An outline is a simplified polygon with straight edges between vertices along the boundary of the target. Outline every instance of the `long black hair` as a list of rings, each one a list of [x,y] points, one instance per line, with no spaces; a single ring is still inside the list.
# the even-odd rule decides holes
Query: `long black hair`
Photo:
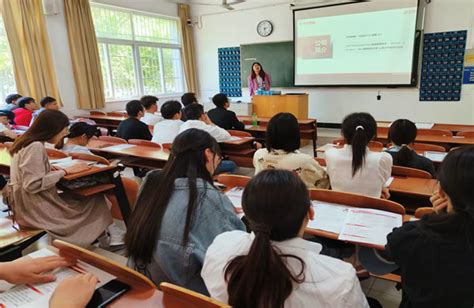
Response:
[[[294,152],[300,148],[300,130],[298,122],[296,118],[293,114],[289,113],[278,113],[270,119],[267,127],[266,146],[267,150],[270,151],[273,149],[283,150],[287,152]]]
[[[236,308],[253,307],[283,307],[285,301],[290,295],[293,290],[293,282],[302,283],[304,279],[305,262],[297,256],[281,254],[277,249],[272,246],[271,241],[282,241],[297,237],[311,205],[307,188],[300,178],[288,170],[266,170],[261,172],[248,183],[244,191],[242,202],[244,212],[255,234],[253,242],[247,255],[234,257],[225,267],[225,276],[228,283],[227,291],[229,295],[229,304]],[[295,275],[287,266],[286,258],[296,258],[301,264],[301,271]]]
[[[351,145],[352,149],[352,175],[353,177],[365,162],[365,157],[368,143],[376,136],[377,125],[375,120],[369,113],[352,113],[344,118],[342,125],[342,134],[347,144]]]
[[[400,147],[400,150],[393,155],[394,161],[393,160],[394,165],[407,166],[411,159],[413,154],[412,150],[407,146],[414,142],[416,138],[417,134],[417,128],[415,124],[409,120],[405,119],[400,119],[393,122],[390,127],[389,131],[388,136],[389,141],[395,145]]]
[[[422,225],[427,232],[441,234],[445,233],[445,228],[457,228],[461,232],[466,231],[466,238],[471,238],[474,234],[474,191],[473,187],[474,179],[474,146],[471,145],[458,148],[448,153],[441,166],[438,175],[439,182],[442,189],[450,199],[454,211],[448,214],[430,215],[427,220],[422,220]]]
[[[256,64],[260,66],[260,69],[259,76],[263,79],[261,80],[265,80],[265,76],[266,74],[264,70],[262,65],[258,62],[253,62],[251,68],[251,79],[255,79],[257,76],[254,71],[253,68],[254,65]]]
[[[69,126],[69,120],[67,116],[60,111],[56,110],[45,110],[41,112],[37,118],[30,127],[23,135],[16,139],[11,148],[10,153],[12,156],[23,148],[26,147],[32,143],[38,141],[43,142],[47,142],[60,133],[67,127]]]
[[[170,156],[162,172],[151,171],[142,185],[127,231],[125,242],[128,256],[132,258],[135,263],[147,264],[151,262],[152,256],[155,249],[162,220],[173,192],[174,183],[176,178],[187,178],[189,185],[189,198],[185,226],[177,226],[177,228],[184,228],[182,243],[187,243],[193,217],[199,203],[196,183],[199,178],[211,184],[213,183],[212,176],[206,168],[206,161],[205,150],[209,149],[215,155],[220,156],[220,149],[216,140],[204,131],[196,129],[189,129],[178,135],[173,143]]]

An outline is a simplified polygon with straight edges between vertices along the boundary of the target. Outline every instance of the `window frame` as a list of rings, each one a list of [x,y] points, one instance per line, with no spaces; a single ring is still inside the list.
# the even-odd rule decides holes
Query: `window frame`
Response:
[[[95,2],[91,2],[91,7],[102,8],[127,13],[131,16],[130,20],[132,32],[132,40],[128,39],[107,38],[96,36],[98,45],[104,43],[107,53],[104,55],[107,59],[107,64],[108,68],[107,72],[111,85],[111,91],[114,97],[105,97],[106,102],[115,102],[127,100],[136,99],[136,97],[119,98],[115,97],[115,90],[113,79],[111,62],[109,50],[109,45],[123,45],[132,46],[133,63],[134,67],[136,91],[139,97],[146,95],[157,95],[167,97],[181,96],[186,91],[186,87],[184,70],[181,26],[180,19],[177,17],[145,12],[143,11],[103,4]],[[160,43],[134,40],[136,36],[133,19],[133,15],[139,15],[157,18],[172,20],[177,22],[177,31],[179,43]],[[144,93],[145,84],[144,86],[142,65],[140,55],[140,47],[158,48],[159,52],[161,83],[163,93]],[[173,49],[179,51],[181,61],[181,84],[182,92],[167,92],[166,85],[163,61],[163,49]],[[103,81],[105,85],[104,77]],[[105,88],[104,95],[105,96]]]

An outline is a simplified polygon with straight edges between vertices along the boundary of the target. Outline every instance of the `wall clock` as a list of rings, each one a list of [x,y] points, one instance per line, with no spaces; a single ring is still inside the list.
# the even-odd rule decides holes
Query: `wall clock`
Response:
[[[273,25],[270,21],[266,20],[262,20],[264,21],[260,21],[257,26],[257,32],[260,36],[265,37],[269,36],[272,33],[273,29]]]

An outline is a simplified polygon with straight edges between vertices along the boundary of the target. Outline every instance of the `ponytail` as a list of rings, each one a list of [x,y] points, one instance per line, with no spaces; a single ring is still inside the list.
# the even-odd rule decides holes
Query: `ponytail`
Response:
[[[290,295],[293,290],[293,282],[302,283],[305,278],[304,276],[305,264],[303,260],[297,256],[280,254],[272,245],[270,238],[270,232],[260,230],[256,230],[255,237],[248,253],[246,256],[239,256],[230,261],[225,269],[225,275],[228,285],[227,290],[229,297],[229,304],[236,308],[257,307],[269,308],[274,307],[283,308],[286,300]],[[301,271],[296,275],[292,274],[286,265],[284,258],[293,258],[297,260],[301,263]]]
[[[412,150],[405,144],[403,144],[398,152],[394,153],[394,159],[393,163],[394,165],[403,166],[408,166],[409,163],[412,157]]]
[[[342,124],[342,133],[347,144],[351,145],[352,149],[352,177],[361,169],[365,162],[365,158],[367,151],[367,145],[376,135],[377,124],[374,118],[369,113],[354,113],[345,117]]]
[[[391,124],[389,129],[388,136],[389,141],[400,147],[400,150],[393,155],[394,159],[394,165],[407,166],[411,160],[413,155],[412,150],[407,146],[415,141],[417,134],[417,128],[415,124],[409,120],[405,119],[398,119]]]

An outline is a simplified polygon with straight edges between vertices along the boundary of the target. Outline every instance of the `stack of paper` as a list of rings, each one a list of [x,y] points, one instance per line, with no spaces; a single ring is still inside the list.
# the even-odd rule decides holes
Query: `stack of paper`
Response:
[[[52,272],[56,277],[56,281],[47,283],[30,285],[31,284],[14,286],[4,282],[2,283],[2,287],[11,287],[10,289],[4,292],[0,293],[0,307],[15,308],[23,307],[21,308],[31,307],[40,308],[42,307],[47,308],[49,300],[54,290],[61,281],[68,277],[75,276],[81,273],[92,273],[100,280],[96,286],[96,289],[104,285],[117,277],[110,274],[84,262],[78,261],[76,265],[68,268],[63,268],[57,269]],[[55,253],[45,248],[44,248],[29,255],[31,257],[36,258],[55,255]]]
[[[315,213],[315,219],[309,222],[308,227],[311,228],[339,234],[338,239],[348,241],[365,244],[379,245],[384,246],[386,243],[386,237],[393,229],[402,225],[402,215],[374,209],[357,208],[335,204],[318,201],[313,201],[313,206]]]
[[[434,162],[442,162],[446,156],[448,154],[446,153],[440,152],[426,151],[425,153],[424,151],[424,156]]]
[[[419,129],[432,129],[434,125],[434,123],[425,123],[417,122],[419,123],[415,123],[415,124],[418,130]]]

